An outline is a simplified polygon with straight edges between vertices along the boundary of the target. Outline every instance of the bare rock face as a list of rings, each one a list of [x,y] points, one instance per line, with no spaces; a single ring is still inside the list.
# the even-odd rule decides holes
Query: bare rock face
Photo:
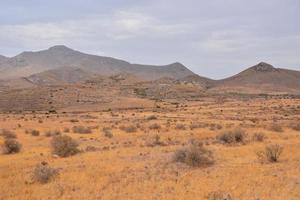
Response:
[[[260,63],[252,67],[252,69],[258,72],[269,72],[276,71],[278,70],[271,65],[267,63],[263,62]]]

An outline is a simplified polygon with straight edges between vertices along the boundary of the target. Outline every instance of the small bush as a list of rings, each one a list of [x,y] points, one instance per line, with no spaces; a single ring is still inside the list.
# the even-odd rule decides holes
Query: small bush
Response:
[[[265,136],[263,133],[254,133],[252,137],[253,142],[254,141],[263,142],[266,137]]]
[[[3,146],[3,153],[6,154],[12,154],[20,152],[22,146],[17,140],[10,138],[9,139],[5,139]]]
[[[296,131],[300,131],[300,123],[295,123],[297,124],[293,124],[291,128]]]
[[[11,131],[6,129],[2,129],[1,132],[1,134],[0,135],[7,139],[12,138],[16,138],[16,134],[15,133]]]
[[[181,130],[185,130],[186,128],[184,124],[177,124],[176,127],[176,129]]]
[[[110,129],[106,128],[103,128],[103,132],[105,137],[110,138],[114,137],[113,136],[113,135]]]
[[[64,136],[60,135],[62,136],[56,136],[51,140],[52,150],[53,154],[55,154],[61,157],[66,157],[74,155],[78,153],[79,151],[78,147],[78,143],[70,137],[65,135]]]
[[[156,120],[158,118],[154,115],[151,115],[147,117],[147,120]]]
[[[63,131],[65,133],[69,133],[70,131],[70,129],[66,127],[65,127]]]
[[[33,172],[32,179],[36,182],[44,184],[49,182],[52,178],[58,174],[58,172],[57,170],[50,167],[46,165],[38,164],[35,168]]]
[[[270,126],[270,130],[276,132],[283,132],[283,130],[281,126],[278,124],[274,123]]]
[[[177,162],[181,162],[193,167],[197,167],[206,166],[212,165],[214,162],[211,152],[202,146],[191,145],[189,148],[185,149],[181,149],[176,151],[174,155],[174,161]]]
[[[217,136],[217,139],[223,143],[229,144],[240,143],[245,143],[246,137],[246,135],[244,131],[240,129],[235,129],[237,130],[234,130],[222,133],[221,135]]]
[[[61,135],[61,132],[58,130],[50,130],[52,131],[47,131],[45,134],[46,137],[49,137]]]
[[[132,133],[137,131],[137,128],[135,126],[131,125],[127,126],[123,126],[119,127],[120,129],[128,133]]]
[[[74,126],[72,129],[74,133],[84,134],[88,134],[92,133],[91,129],[89,127],[79,126]]]
[[[37,130],[31,130],[30,132],[32,136],[39,136],[40,134],[41,133]]]
[[[149,129],[156,129],[156,130],[161,128],[161,126],[159,124],[155,123],[153,125],[152,123],[149,127]]]
[[[75,123],[79,122],[79,120],[75,119],[71,119],[70,122]]]
[[[278,162],[279,158],[283,151],[283,147],[277,144],[274,144],[266,146],[264,151],[261,151],[257,153],[258,159],[262,162],[267,161],[272,163],[273,162]]]

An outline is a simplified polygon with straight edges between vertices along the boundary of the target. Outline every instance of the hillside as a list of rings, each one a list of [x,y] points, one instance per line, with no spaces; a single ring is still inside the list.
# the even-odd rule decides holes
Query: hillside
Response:
[[[136,64],[131,64],[125,61],[113,58],[93,55],[82,53],[61,45],[52,47],[46,50],[35,52],[24,52],[14,57],[5,60],[4,62],[0,63],[0,79],[18,78],[28,76],[48,70],[51,70],[63,67],[72,67],[81,69],[87,72],[96,73],[103,75],[112,75],[120,73],[131,73],[140,76],[145,79],[148,80],[158,79],[163,77],[178,78],[182,78],[189,75],[195,74],[180,63],[174,63],[169,65],[163,66],[142,65]]]
[[[233,92],[259,93],[270,93],[274,92],[279,93],[300,93],[300,73],[299,71],[277,68],[276,68],[269,64],[262,62],[241,72],[235,75],[225,79],[216,81],[212,91]]]

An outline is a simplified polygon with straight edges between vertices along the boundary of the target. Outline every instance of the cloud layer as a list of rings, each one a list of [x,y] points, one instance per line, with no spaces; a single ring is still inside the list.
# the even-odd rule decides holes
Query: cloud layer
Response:
[[[183,63],[196,73],[214,78],[221,78],[232,74],[261,61],[269,62],[278,67],[286,67],[300,70],[300,25],[297,21],[300,17],[300,2],[296,0],[279,1],[281,0],[249,1],[232,0],[222,1],[214,0],[210,1],[194,0],[183,1],[175,0],[152,0],[148,1],[126,0],[106,0],[102,1],[90,0],[60,0],[55,0],[41,4],[39,0],[30,0],[22,2],[14,0],[5,3],[0,1],[0,5],[3,11],[0,15],[0,54],[12,56],[25,50],[35,50],[44,49],[57,44],[63,44],[79,50],[95,54],[115,57],[138,63],[153,64],[164,64],[179,61]]]

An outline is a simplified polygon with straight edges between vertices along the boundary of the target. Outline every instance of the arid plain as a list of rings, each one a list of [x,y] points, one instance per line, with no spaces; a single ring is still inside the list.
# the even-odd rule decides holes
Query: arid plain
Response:
[[[119,108],[101,111],[86,112],[80,111],[57,110],[56,113],[42,112],[3,112],[0,116],[0,127],[14,133],[16,139],[22,146],[19,153],[14,154],[0,155],[0,200],[13,199],[174,199],[248,199],[259,200],[270,199],[274,200],[285,199],[296,200],[300,199],[300,99],[283,96],[244,98],[203,98],[197,101],[154,101],[145,107],[124,109]],[[59,135],[67,135],[78,143],[78,152],[71,156],[63,157],[53,154],[53,139]],[[175,155],[181,150],[192,146],[198,146],[210,152],[209,156],[210,162],[200,164],[181,161]],[[264,152],[266,147],[277,144],[281,147],[282,153],[277,161],[263,160],[258,156],[260,152]],[[40,182],[35,177],[35,171],[38,165],[54,169],[56,173],[44,182]],[[227,140],[221,136],[232,132],[240,132],[243,136],[237,140]],[[0,143],[4,142],[5,134],[0,137]]]

